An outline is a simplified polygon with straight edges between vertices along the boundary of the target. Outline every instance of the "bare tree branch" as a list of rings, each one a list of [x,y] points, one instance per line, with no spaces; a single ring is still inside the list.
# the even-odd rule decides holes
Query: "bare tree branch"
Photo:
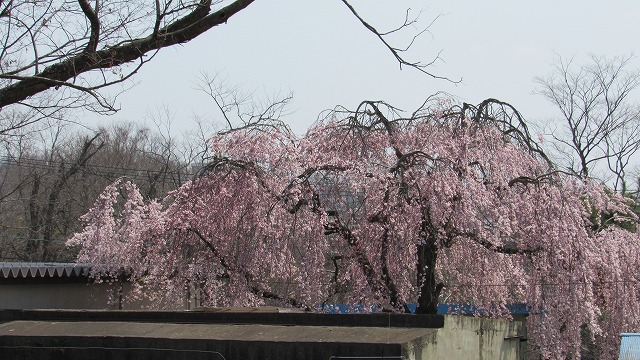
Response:
[[[89,0],[78,0],[80,6],[85,15],[89,21],[91,26],[90,35],[89,41],[85,49],[86,52],[96,52],[100,35],[100,21],[97,15],[97,13],[100,2],[99,0],[96,1],[96,7],[94,10],[89,3]]]
[[[98,23],[95,23],[95,11],[88,6],[87,0],[79,0],[85,14],[90,21],[92,28],[89,43],[84,51],[49,66],[34,75],[21,79],[0,89],[0,108],[19,102],[46,90],[64,83],[68,86],[73,86],[69,81],[82,74],[99,69],[106,69],[125,64],[141,57],[150,52],[166,47],[187,42],[214,27],[225,23],[231,17],[250,5],[255,0],[237,0],[227,6],[212,12],[211,8],[212,4],[211,0],[203,0],[187,15],[158,30],[157,37],[153,33],[145,37],[129,40],[117,45],[108,47],[101,50],[93,51],[97,46],[99,31]]]
[[[387,41],[386,36],[394,33],[416,23],[416,19],[410,20],[407,13],[404,23],[399,27],[387,32],[381,32],[378,30],[364,19],[347,0],[341,0],[348,8],[351,12],[361,23],[364,27],[376,36],[391,53],[399,63],[400,67],[407,66],[415,69],[433,78],[445,80],[455,83],[459,83],[461,80],[454,81],[446,77],[437,75],[427,70],[429,66],[433,65],[436,61],[440,59],[440,53],[431,61],[427,63],[417,62],[412,62],[405,59],[401,54],[402,53],[408,50],[419,36],[428,31],[429,27],[428,26],[417,34],[416,34],[405,48],[398,48],[393,46]]]

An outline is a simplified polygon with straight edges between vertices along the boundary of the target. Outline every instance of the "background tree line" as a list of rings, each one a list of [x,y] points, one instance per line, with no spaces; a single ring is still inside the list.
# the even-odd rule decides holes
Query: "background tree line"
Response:
[[[64,243],[75,232],[80,230],[78,218],[87,211],[104,188],[117,179],[123,177],[131,180],[138,184],[146,198],[154,198],[174,189],[191,177],[193,172],[202,161],[204,143],[198,148],[193,144],[194,135],[190,144],[173,137],[159,126],[154,129],[130,123],[110,125],[93,131],[66,124],[61,124],[36,132],[24,133],[19,140],[6,144],[0,156],[0,261],[75,261],[75,249],[66,248]]]

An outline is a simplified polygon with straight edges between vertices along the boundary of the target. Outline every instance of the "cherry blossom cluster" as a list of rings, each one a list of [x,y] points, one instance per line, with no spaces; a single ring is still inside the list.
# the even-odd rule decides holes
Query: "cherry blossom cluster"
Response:
[[[187,290],[199,292],[203,304],[211,306],[250,306],[273,304],[316,310],[324,304],[341,303],[404,312],[417,303],[417,313],[434,313],[438,303],[473,304],[480,314],[509,317],[509,305],[523,302],[530,311],[528,322],[531,348],[545,358],[579,358],[586,341],[601,358],[614,358],[619,332],[638,330],[640,319],[638,220],[628,201],[595,181],[567,176],[553,167],[535,149],[524,131],[499,119],[484,118],[449,108],[450,102],[440,102],[403,119],[384,103],[364,102],[355,112],[339,111],[298,138],[283,126],[258,126],[220,133],[210,139],[212,160],[203,174],[160,200],[144,201],[135,185],[121,179],[106,189],[83,220],[86,228],[68,242],[82,247],[78,261],[92,264],[97,279],[126,269],[139,294],[152,294],[162,301],[179,301]]]

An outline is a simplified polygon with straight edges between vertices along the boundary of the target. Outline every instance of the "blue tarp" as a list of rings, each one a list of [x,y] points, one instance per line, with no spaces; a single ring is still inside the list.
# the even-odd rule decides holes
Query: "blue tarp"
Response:
[[[476,306],[468,304],[439,304],[437,308],[437,314],[452,314],[450,313],[468,315],[482,314],[484,312],[476,307]],[[376,307],[366,307],[362,305],[332,304],[328,304],[321,307],[324,312],[329,313],[355,313],[376,312],[380,310]],[[513,315],[529,315],[529,308],[524,304],[512,304],[507,306],[509,312]],[[417,304],[407,304],[412,314],[416,311]]]
[[[486,311],[478,308],[476,306],[469,304],[439,304],[437,310],[437,314],[454,314],[473,315],[486,313]],[[530,315],[530,308],[526,306],[526,304],[519,303],[507,305],[508,312],[512,315]]]

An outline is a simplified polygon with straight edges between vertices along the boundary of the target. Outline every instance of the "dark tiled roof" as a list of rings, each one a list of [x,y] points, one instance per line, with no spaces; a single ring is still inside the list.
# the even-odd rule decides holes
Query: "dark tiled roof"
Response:
[[[87,264],[65,263],[51,263],[29,262],[0,262],[0,279],[38,278],[68,278],[87,277],[89,273],[89,267]]]

